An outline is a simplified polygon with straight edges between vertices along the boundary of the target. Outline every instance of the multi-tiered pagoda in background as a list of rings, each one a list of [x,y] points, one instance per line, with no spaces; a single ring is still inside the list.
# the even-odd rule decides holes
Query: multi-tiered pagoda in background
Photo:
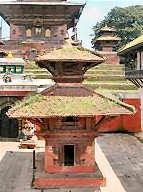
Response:
[[[99,53],[104,56],[106,57],[106,63],[113,64],[119,64],[120,62],[119,56],[118,56],[116,51],[114,49],[115,45],[121,40],[121,38],[115,35],[116,30],[114,28],[108,27],[106,24],[106,26],[101,28],[100,31],[100,35],[99,37],[94,39],[94,47],[97,53]]]

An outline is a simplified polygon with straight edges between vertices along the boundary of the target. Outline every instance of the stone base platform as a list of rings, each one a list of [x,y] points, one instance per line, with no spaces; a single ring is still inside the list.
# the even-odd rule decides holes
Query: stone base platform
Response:
[[[36,178],[34,181],[34,188],[39,189],[46,189],[63,188],[74,188],[81,187],[79,188],[89,187],[91,188],[92,186],[96,190],[101,186],[103,187],[105,184],[105,180],[102,178],[88,178],[88,174],[87,177],[87,178],[78,177],[72,178],[68,177],[63,179],[61,174],[61,178]]]
[[[62,188],[78,188],[78,187],[82,188],[86,188],[88,187],[93,188],[98,191],[99,187],[101,187],[105,186],[105,178],[103,178],[103,176],[97,165],[95,165],[96,171],[95,173],[82,173],[70,174],[66,173],[56,174],[49,174],[44,172],[44,154],[40,153],[36,155],[36,169],[34,173],[33,187],[37,189],[43,189]]]

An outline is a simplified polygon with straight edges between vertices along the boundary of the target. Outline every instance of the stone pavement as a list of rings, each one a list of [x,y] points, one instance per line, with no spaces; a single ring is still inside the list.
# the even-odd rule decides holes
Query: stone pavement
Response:
[[[96,191],[92,188],[85,188],[65,189],[51,189],[45,190],[32,189],[31,185],[33,177],[33,171],[32,166],[33,168],[32,160],[33,150],[31,149],[19,149],[19,142],[6,142],[2,141],[1,143],[0,141],[0,192],[88,192],[99,192],[99,190]],[[43,140],[38,142],[38,146],[36,149],[36,153],[40,152],[44,152],[44,144]]]
[[[107,159],[110,164],[116,175],[120,181],[123,187],[126,192],[143,192],[143,143],[140,142],[136,137],[126,134],[104,134],[103,136],[99,137],[98,136],[97,142]],[[140,137],[141,139],[141,134]]]
[[[104,175],[107,179],[107,186],[101,189],[101,192],[143,192],[143,144],[135,137],[130,135],[124,134],[105,134],[97,139],[95,157],[100,168]],[[79,188],[73,189],[58,189],[40,190],[32,189],[31,184],[33,176],[32,165],[32,149],[18,149],[19,142],[6,142],[2,141],[4,142],[0,142],[0,192],[95,192],[94,189]],[[44,144],[42,141],[38,143],[37,152],[44,152]]]

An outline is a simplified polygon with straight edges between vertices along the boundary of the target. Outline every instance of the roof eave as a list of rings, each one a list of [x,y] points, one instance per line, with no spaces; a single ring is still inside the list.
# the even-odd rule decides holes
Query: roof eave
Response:
[[[87,114],[82,115],[80,114],[71,114],[73,115],[69,114],[61,115],[57,114],[53,115],[37,116],[28,116],[24,115],[26,116],[22,115],[24,116],[10,115],[8,113],[9,118],[25,119],[29,119],[44,118],[48,118],[63,117],[69,116],[80,117],[89,117],[104,116],[112,116],[127,115],[131,115],[134,113],[130,112],[124,112],[120,113],[103,113]]]
[[[133,46],[126,49],[124,49],[124,48],[118,51],[118,55],[124,55],[134,50],[138,51],[137,50],[137,49],[142,47],[143,46],[143,42],[142,42],[138,44]]]

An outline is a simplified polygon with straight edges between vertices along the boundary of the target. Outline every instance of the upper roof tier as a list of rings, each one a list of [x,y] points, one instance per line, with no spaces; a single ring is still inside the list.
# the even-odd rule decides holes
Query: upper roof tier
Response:
[[[95,39],[95,41],[120,41],[122,39],[120,37],[116,36],[111,36],[107,35],[109,36],[101,36]]]
[[[53,26],[60,25],[65,25],[69,28],[76,26],[85,4],[77,3],[72,3],[65,1],[58,1],[54,0],[56,1],[21,1],[23,2],[0,1],[0,11],[1,15],[5,21],[9,24],[12,23],[15,25],[26,25],[24,26],[31,25],[36,25],[36,22],[37,23],[43,26],[44,25],[55,25]]]
[[[37,59],[37,63],[44,62],[42,61],[53,62],[74,62],[91,63],[99,63],[104,61],[103,57],[97,55],[89,50],[83,49],[85,48],[80,48],[74,47],[70,46],[72,47],[65,47],[58,49],[56,49],[50,52],[46,52],[48,53],[42,56],[39,56]]]
[[[56,82],[75,83],[79,83],[83,81],[83,76],[88,69],[97,65],[103,62],[104,60],[104,58],[96,55],[87,50],[85,50],[81,48],[80,49],[75,47],[62,47],[64,48],[57,49],[47,53],[47,54],[44,55],[37,58],[36,62],[40,67],[45,68],[52,74],[54,79]]]
[[[117,31],[113,28],[109,27],[106,25],[103,27],[99,30],[100,32],[100,36],[94,39],[94,42],[99,42],[99,43],[103,41],[104,42],[105,41],[109,41],[107,42],[112,41],[116,41],[114,42],[119,41],[122,39],[113,33]]]
[[[109,27],[106,25],[99,30],[102,32],[115,32],[117,31],[113,28]]]

